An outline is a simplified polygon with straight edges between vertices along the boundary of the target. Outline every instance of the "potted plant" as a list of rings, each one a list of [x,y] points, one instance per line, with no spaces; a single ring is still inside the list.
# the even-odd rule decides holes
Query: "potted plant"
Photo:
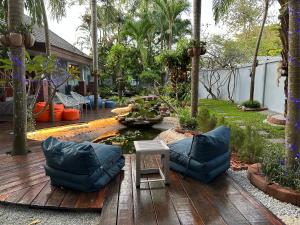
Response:
[[[32,33],[32,25],[28,24],[21,24],[18,29],[21,33],[23,37],[23,41],[26,48],[29,48],[33,46],[35,42],[35,38],[33,34]]]
[[[200,41],[201,42],[194,40],[193,39],[190,43],[190,46],[188,50],[188,54],[191,58],[192,57],[196,55],[204,55],[206,52],[206,42]]]
[[[6,24],[0,24],[0,40],[1,44],[5,47],[9,47],[10,43],[9,38],[9,33],[8,28]]]

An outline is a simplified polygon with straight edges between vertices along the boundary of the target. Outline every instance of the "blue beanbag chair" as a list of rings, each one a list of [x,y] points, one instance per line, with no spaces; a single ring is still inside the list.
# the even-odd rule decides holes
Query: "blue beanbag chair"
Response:
[[[122,151],[120,147],[101,144],[96,144],[88,142],[81,143],[67,142],[62,142],[52,137],[48,137],[42,144],[43,151],[46,159],[46,163],[45,167],[46,175],[50,176],[52,185],[59,186],[85,192],[91,192],[99,190],[103,187],[114,177],[119,173],[124,166],[125,160],[122,155]]]
[[[116,106],[116,102],[108,100],[106,101],[105,102],[105,108],[115,108]]]
[[[207,183],[213,180],[217,176],[221,173],[225,172],[230,166],[230,154],[229,149],[230,133],[230,129],[223,126],[204,134],[194,136],[193,138],[187,138],[168,145],[170,149],[170,165],[171,169],[192,177],[203,182]]]
[[[94,95],[91,95],[87,97],[89,98],[92,108],[94,108]],[[100,96],[98,96],[98,107],[101,108],[102,108],[103,101],[102,100]]]

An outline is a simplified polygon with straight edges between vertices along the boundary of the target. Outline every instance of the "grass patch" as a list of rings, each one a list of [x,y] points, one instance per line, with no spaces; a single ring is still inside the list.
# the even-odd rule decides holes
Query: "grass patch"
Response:
[[[270,139],[277,138],[284,138],[285,134],[283,127],[274,127],[270,125],[263,122],[268,116],[258,112],[245,112],[241,111],[237,108],[236,104],[226,101],[221,100],[201,99],[200,102],[200,108],[205,108],[209,110],[210,114],[214,115],[219,119],[224,117],[226,122],[231,124],[235,124],[239,126],[245,126],[250,125],[258,131],[263,131],[269,134],[263,137]]]

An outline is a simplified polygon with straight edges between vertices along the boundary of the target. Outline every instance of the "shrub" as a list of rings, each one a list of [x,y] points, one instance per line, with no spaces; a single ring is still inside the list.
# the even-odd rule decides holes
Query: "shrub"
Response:
[[[242,160],[249,163],[254,163],[258,162],[262,154],[264,147],[265,140],[264,142],[264,140],[258,132],[250,126],[247,126],[244,132],[245,135],[243,143],[240,149],[238,149],[238,155],[240,158]]]
[[[197,126],[197,122],[196,118],[194,118],[192,117],[189,109],[185,108],[186,109],[181,109],[178,113],[179,120],[181,127],[185,129],[189,129],[194,130]]]
[[[231,133],[230,147],[233,152],[238,152],[242,147],[245,140],[245,134],[244,130],[236,125],[230,125]]]
[[[243,101],[242,106],[249,108],[255,108],[253,109],[257,108],[260,108],[261,106],[261,104],[257,101],[254,100],[254,101],[249,100],[244,102]]]
[[[215,115],[210,115],[210,114],[209,110],[205,108],[201,108],[198,115],[197,120],[198,124],[198,128],[203,132],[207,132],[212,130],[216,127],[217,123],[217,119]]]
[[[266,145],[266,149],[263,153],[261,160],[262,166],[262,172],[267,178],[270,182],[275,182],[285,187],[291,188],[295,190],[300,191],[300,160],[298,157],[297,160],[297,165],[293,168],[288,169],[285,164],[284,155],[284,148],[282,145],[278,144],[277,145],[273,144],[268,144],[270,145]]]

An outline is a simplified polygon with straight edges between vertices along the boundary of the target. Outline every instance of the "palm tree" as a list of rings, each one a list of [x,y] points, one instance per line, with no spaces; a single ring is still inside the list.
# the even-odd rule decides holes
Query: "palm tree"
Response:
[[[147,14],[141,17],[141,19],[137,21],[131,20],[133,19],[128,19],[124,25],[122,34],[126,36],[129,36],[132,40],[136,42],[137,47],[139,50],[141,55],[142,63],[144,67],[144,68],[148,66],[148,54],[147,49],[145,45],[145,40],[153,33],[154,25],[150,20]]]
[[[168,45],[168,49],[170,49],[172,48],[173,40],[173,35],[174,23],[175,21],[183,12],[188,10],[189,6],[189,5],[188,1],[184,0],[155,0],[156,5],[158,6],[163,13],[167,19],[168,23],[168,32],[169,36]]]
[[[196,117],[198,112],[198,98],[199,78],[199,70],[200,50],[200,36],[201,16],[201,0],[193,0],[193,32],[192,34],[193,40],[195,44],[193,47],[193,52],[194,52],[192,60],[192,79],[191,83],[192,87],[191,104],[191,111],[192,117]]]
[[[13,63],[13,87],[14,98],[13,102],[14,112],[14,124],[13,128],[14,134],[13,146],[12,155],[22,155],[27,153],[26,144],[27,118],[27,110],[25,110],[27,107],[26,91],[25,76],[25,46],[19,47],[10,47],[11,58]],[[8,26],[10,31],[17,31],[17,27],[24,22],[24,0],[8,0]]]
[[[98,44],[97,37],[97,1],[95,0],[90,0],[91,20],[91,31],[92,41],[93,61],[93,66],[94,86],[94,108],[97,113],[98,110],[98,49],[97,42]]]
[[[289,57],[293,60],[289,62],[288,71],[289,71],[288,82],[288,88],[289,98],[287,106],[287,117],[288,121],[286,125],[285,137],[286,139],[286,151],[287,167],[291,168],[295,168],[296,164],[295,158],[298,157],[300,142],[299,127],[300,129],[300,111],[298,108],[298,104],[294,103],[300,100],[300,93],[299,89],[300,85],[300,75],[299,77],[300,69],[299,65],[300,63],[300,51],[299,53],[300,45],[299,36],[298,32],[299,22],[299,17],[298,13],[290,13],[289,18],[289,33],[291,34],[289,37]],[[295,0],[289,0],[289,9],[295,12],[300,12],[300,5],[299,1]]]

